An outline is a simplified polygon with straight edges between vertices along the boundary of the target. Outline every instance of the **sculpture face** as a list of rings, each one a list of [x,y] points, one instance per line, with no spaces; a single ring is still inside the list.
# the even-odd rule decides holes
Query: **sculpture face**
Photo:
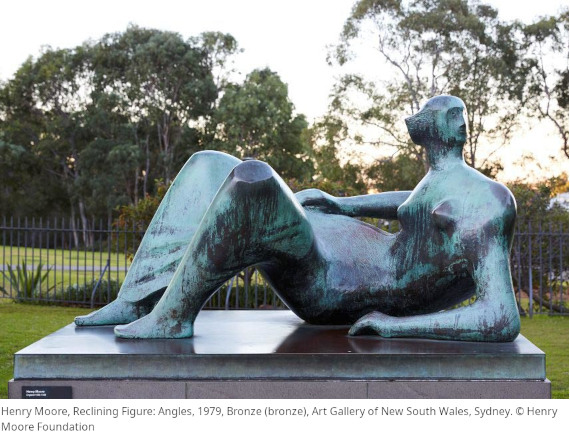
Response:
[[[443,141],[450,144],[454,143],[463,145],[466,141],[467,137],[467,120],[465,108],[456,106],[449,109],[445,114],[446,128],[442,128],[443,132],[447,133],[447,137],[442,137]]]
[[[422,108],[419,112],[405,120],[412,141],[417,144],[423,146],[429,146],[435,143],[439,143],[452,146],[457,145],[463,145],[467,137],[467,117],[464,103],[461,99],[452,96],[442,95],[430,99]]]

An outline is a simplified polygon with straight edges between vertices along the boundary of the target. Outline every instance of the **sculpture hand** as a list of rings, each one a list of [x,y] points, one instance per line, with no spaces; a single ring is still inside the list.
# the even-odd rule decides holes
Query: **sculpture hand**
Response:
[[[304,207],[316,208],[322,212],[332,214],[340,214],[341,209],[336,198],[329,194],[317,189],[306,189],[308,190],[303,190],[295,194],[295,196],[299,202]]]
[[[348,334],[352,336],[359,335],[365,335],[376,334],[387,338],[391,337],[390,324],[391,316],[375,311],[360,318],[349,330]]]

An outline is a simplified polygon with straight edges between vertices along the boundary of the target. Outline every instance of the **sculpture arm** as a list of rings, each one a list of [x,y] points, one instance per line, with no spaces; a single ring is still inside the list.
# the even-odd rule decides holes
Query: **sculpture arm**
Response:
[[[367,217],[389,219],[397,219],[397,208],[409,197],[411,191],[384,192],[382,193],[349,197],[335,197],[317,189],[308,189],[297,193],[296,196],[303,207],[316,208],[325,213],[346,215],[352,217]]]
[[[476,285],[476,300],[472,305],[435,313],[403,317],[393,317],[377,312],[369,313],[357,321],[349,331],[350,335],[367,334],[378,334],[384,337],[408,337],[476,341],[492,341],[497,342],[514,341],[520,330],[520,320],[512,285],[509,265],[508,248],[503,245],[493,245],[484,251],[480,248],[481,259],[474,264],[472,276]]]
[[[398,191],[394,192],[386,192],[374,194],[350,197],[342,197],[337,199],[343,214],[352,217],[368,217],[390,219],[397,219],[397,209],[410,195],[412,191]]]

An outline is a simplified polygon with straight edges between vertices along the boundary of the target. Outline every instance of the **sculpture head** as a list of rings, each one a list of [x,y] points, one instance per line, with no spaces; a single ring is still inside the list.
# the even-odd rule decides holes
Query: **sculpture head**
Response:
[[[467,118],[465,105],[462,100],[456,97],[447,95],[440,95],[432,98],[421,108],[419,112],[405,120],[410,136],[413,142],[421,146],[429,146],[432,144],[441,144],[448,147],[463,146],[467,138]]]

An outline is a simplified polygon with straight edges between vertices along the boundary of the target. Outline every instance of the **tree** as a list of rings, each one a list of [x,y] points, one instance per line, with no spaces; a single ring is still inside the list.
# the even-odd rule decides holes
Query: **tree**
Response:
[[[235,41],[230,35],[210,34],[184,41],[178,34],[130,26],[125,32],[106,35],[100,40],[70,49],[45,49],[37,59],[30,58],[21,66],[12,79],[0,84],[0,136],[7,145],[2,147],[9,161],[27,162],[11,166],[20,170],[19,177],[33,180],[36,208],[26,206],[30,188],[5,189],[11,196],[11,206],[22,209],[33,209],[40,214],[49,215],[49,208],[79,216],[85,230],[91,218],[107,218],[117,206],[135,203],[153,189],[147,179],[163,178],[168,181],[192,153],[200,149],[205,118],[210,117],[218,96],[211,69],[215,67],[220,77],[224,75],[223,66],[226,58],[237,49]],[[33,178],[22,172],[36,170]],[[39,198],[39,192],[44,192],[46,197]]]
[[[368,189],[364,177],[364,168],[347,158],[342,163],[339,156],[343,150],[343,145],[346,141],[348,132],[345,124],[336,117],[327,115],[313,124],[306,132],[312,149],[312,156],[315,167],[315,176],[307,183],[302,183],[296,187],[297,191],[304,188],[318,188],[336,196],[346,196],[362,194],[366,194]]]
[[[568,219],[568,210],[562,208],[558,206],[551,206],[550,201],[556,194],[568,191],[568,178],[566,174],[539,181],[533,184],[521,181],[510,182],[508,186],[515,196],[517,204],[517,219],[518,225],[522,228],[526,228],[530,224],[534,230],[537,230],[539,224],[546,226],[553,224],[557,225],[562,224],[565,231],[568,231],[569,222]]]
[[[34,215],[34,201],[41,200],[40,195],[37,193],[32,196],[30,191],[27,187],[32,180],[31,169],[34,165],[31,156],[24,147],[18,145],[14,145],[0,141],[0,209],[3,217],[19,216],[22,211],[24,216],[30,215]]]
[[[130,26],[125,32],[105,35],[93,48],[94,81],[96,98],[110,94],[115,98],[115,106],[128,120],[132,128],[132,139],[143,151],[145,163],[141,172],[143,176],[143,191],[146,195],[151,168],[151,157],[155,157],[160,167],[160,173],[155,173],[155,177],[162,177],[169,183],[180,165],[181,153],[186,157],[198,149],[197,140],[192,123],[211,114],[212,105],[218,96],[206,50],[196,45],[193,39],[185,41],[176,33]],[[156,147],[157,153],[153,155],[153,143]]]
[[[223,91],[229,83],[229,77],[233,70],[231,67],[233,56],[243,51],[239,46],[237,41],[232,35],[219,32],[204,32],[196,38],[191,39],[195,45],[200,47],[205,52],[206,58],[206,63],[214,78],[214,82],[219,92]]]
[[[379,190],[387,191],[408,190],[413,190],[424,176],[423,163],[412,155],[404,153],[398,153],[395,157],[383,159],[376,162],[369,167],[366,172],[367,176],[372,182],[372,186]]]
[[[311,178],[314,169],[310,160],[310,147],[303,134],[308,125],[303,115],[295,115],[293,103],[289,100],[287,86],[276,73],[268,69],[253,70],[246,78],[243,84],[229,84],[226,89],[212,118],[213,125],[212,129],[215,133],[212,145],[215,149],[223,150],[242,158],[251,158],[263,160],[269,164],[285,178]]]
[[[133,182],[133,174],[138,170],[143,156],[139,147],[132,143],[123,143],[113,139],[96,138],[83,149],[79,156],[79,165],[82,175],[75,184],[75,188],[80,191],[85,199],[87,208],[92,212],[98,208],[104,209],[108,214],[119,207],[133,202],[132,198],[136,196],[134,190],[136,186]]]
[[[334,89],[331,110],[334,115],[360,125],[359,131],[351,137],[357,143],[370,143],[381,146],[391,146],[427,164],[421,150],[410,142],[402,121],[406,117],[418,111],[422,102],[438,94],[450,93],[465,100],[469,117],[469,138],[465,148],[466,162],[472,166],[485,167],[490,161],[491,154],[482,159],[479,155],[481,142],[499,139],[506,144],[515,126],[520,103],[511,101],[516,83],[510,77],[519,60],[517,47],[510,43],[513,26],[498,21],[496,10],[489,6],[466,0],[414,0],[407,2],[396,0],[359,0],[345,23],[340,42],[330,58],[343,66],[355,57],[352,47],[362,34],[373,34],[377,42],[375,47],[382,65],[391,69],[393,75],[372,81],[361,74],[348,74],[342,77]]]
[[[131,26],[124,32],[105,35],[99,40],[68,49],[45,49],[36,59],[30,58],[21,66],[13,78],[0,85],[0,135],[3,173],[0,178],[4,183],[0,196],[1,203],[21,211],[47,215],[51,211],[79,216],[86,243],[86,231],[92,218],[109,218],[117,207],[138,203],[154,191],[149,180],[160,179],[167,185],[191,154],[206,147],[217,147],[241,156],[264,159],[285,177],[310,179],[313,172],[304,116],[295,113],[285,85],[277,75],[269,70],[253,71],[242,85],[229,82],[231,57],[240,51],[232,35],[210,31],[186,40],[175,33]],[[29,181],[19,186],[13,181],[19,178]]]
[[[85,126],[84,112],[89,102],[88,92],[89,88],[90,68],[84,51],[67,49],[53,50],[48,46],[36,60],[29,58],[17,71],[14,78],[6,83],[0,91],[0,102],[2,117],[2,131],[7,141],[24,149],[28,154],[30,161],[37,161],[38,170],[34,177],[40,177],[45,184],[54,186],[52,191],[42,190],[48,195],[44,199],[48,204],[53,197],[54,202],[66,200],[73,215],[77,211],[82,222],[85,236],[87,225],[87,214],[85,206],[85,199],[75,187],[81,175],[78,163],[79,155],[90,140],[90,135]],[[65,191],[65,199],[55,195]]]
[[[568,35],[569,21],[568,7],[558,16],[545,17],[527,26],[522,26],[523,40],[526,55],[525,60],[524,92],[523,97],[528,99],[527,107],[529,115],[548,120],[554,126],[562,142],[561,148],[565,155],[569,158],[568,143],[568,82],[569,78],[568,59]],[[553,62],[552,59],[556,59],[563,62]]]

